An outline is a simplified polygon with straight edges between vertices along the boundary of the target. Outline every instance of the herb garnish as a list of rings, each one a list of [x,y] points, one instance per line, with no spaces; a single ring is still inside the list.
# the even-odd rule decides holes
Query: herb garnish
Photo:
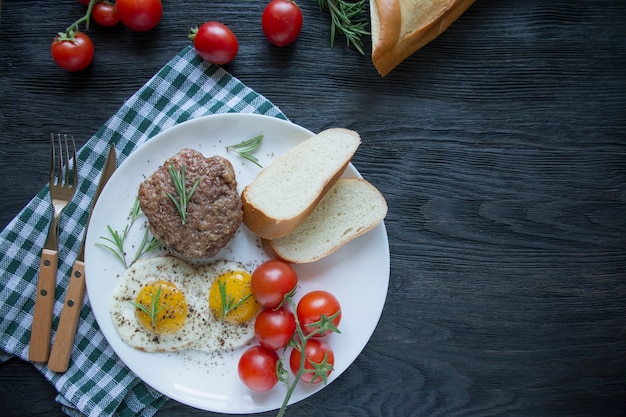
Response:
[[[237,301],[235,298],[229,295],[226,290],[226,284],[223,280],[219,280],[218,283],[221,301],[221,314],[222,312],[221,320],[222,323],[228,313],[234,310],[242,304],[252,296],[251,293]]]
[[[200,178],[197,178],[189,192],[186,191],[186,166],[183,164],[180,171],[176,171],[173,164],[170,163],[168,170],[176,191],[178,195],[178,199],[172,194],[168,192],[168,196],[178,210],[183,225],[186,224],[187,214],[187,204],[196,190],[200,182]]]
[[[117,259],[121,261],[126,269],[145,254],[161,248],[161,243],[153,237],[150,238],[148,228],[146,228],[141,242],[136,251],[132,261],[128,264],[124,247],[129,232],[132,226],[135,222],[142,214],[139,203],[138,198],[136,198],[130,213],[129,223],[126,225],[121,233],[107,225],[107,228],[111,237],[99,237],[111,243],[111,245],[100,243],[96,243],[96,245],[106,249],[115,255]]]
[[[131,304],[148,315],[151,319],[151,323],[154,330],[156,330],[156,317],[158,313],[167,308],[167,304],[160,308],[159,309],[161,290],[161,285],[159,285],[156,292],[152,294],[151,299],[150,307],[149,308],[142,304],[136,302],[130,301]]]
[[[262,134],[247,140],[235,145],[231,145],[226,147],[227,151],[233,151],[237,153],[241,156],[257,165],[257,166],[262,167],[258,160],[252,153],[260,146],[264,136]]]
[[[331,31],[330,35],[331,47],[333,47],[336,33],[337,30],[344,34],[346,38],[348,47],[352,44],[363,56],[364,52],[361,36],[370,35],[366,28],[369,21],[365,16],[364,11],[366,0],[359,0],[355,1],[345,0],[318,0],[318,4],[321,10],[328,9],[331,16]]]

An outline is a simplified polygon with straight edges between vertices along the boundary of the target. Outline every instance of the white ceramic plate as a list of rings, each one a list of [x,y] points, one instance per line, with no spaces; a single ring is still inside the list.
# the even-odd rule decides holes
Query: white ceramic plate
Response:
[[[255,413],[279,408],[287,391],[281,382],[268,393],[259,394],[250,392],[239,380],[237,373],[238,359],[246,347],[217,354],[209,354],[190,351],[171,353],[145,353],[131,348],[120,339],[113,325],[109,311],[111,296],[124,267],[113,255],[95,243],[104,243],[102,236],[108,236],[107,225],[121,231],[127,223],[140,183],[167,159],[185,147],[196,149],[206,156],[220,155],[229,159],[235,168],[239,191],[257,175],[261,168],[224,148],[263,133],[264,139],[261,146],[255,153],[263,166],[267,165],[272,159],[313,134],[309,131],[292,123],[272,117],[248,114],[223,114],[196,119],[178,125],[160,133],[129,156],[111,177],[95,207],[86,241],[86,280],[90,303],[100,328],[117,355],[141,379],[165,395],[187,405],[209,411],[233,414]],[[361,352],[371,336],[380,318],[386,297],[389,278],[389,249],[385,226],[381,223],[377,228],[351,242],[323,260],[306,265],[295,265],[300,285],[295,299],[314,289],[326,289],[339,298],[342,308],[341,334],[332,334],[326,338],[335,353],[335,368],[329,379],[329,384],[342,374]],[[253,267],[270,258],[259,248],[257,239],[243,225],[234,239],[216,258],[231,259]],[[323,384],[299,384],[289,403],[297,402],[324,388]],[[133,251],[130,243],[138,243],[145,227],[145,217],[133,226],[129,237],[129,252]],[[358,172],[351,164],[343,176],[360,177]]]

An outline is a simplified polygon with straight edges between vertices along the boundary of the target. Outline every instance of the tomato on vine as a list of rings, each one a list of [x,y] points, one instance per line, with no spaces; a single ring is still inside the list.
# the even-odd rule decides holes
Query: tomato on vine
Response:
[[[55,63],[64,70],[72,72],[79,71],[87,67],[92,62],[94,54],[94,46],[91,40],[85,33],[78,31],[75,32],[70,30],[68,33],[59,33],[54,39],[51,46],[51,53]]]
[[[297,274],[293,268],[286,262],[279,260],[269,260],[257,267],[253,272],[251,276],[251,288],[254,296],[264,307],[271,308],[276,308],[282,304],[285,299],[285,297],[294,293],[298,282]]]
[[[261,345],[246,350],[240,359],[238,368],[241,381],[250,389],[256,391],[269,390],[279,381],[286,385],[287,391],[277,416],[283,417],[290,399],[300,381],[310,383],[327,382],[330,374],[333,370],[335,358],[332,348],[320,337],[332,332],[339,333],[338,327],[341,317],[341,308],[338,300],[331,293],[321,290],[312,291],[304,295],[296,305],[294,298],[298,284],[297,274],[291,265],[281,260],[269,260],[258,266],[252,273],[250,283],[253,295],[259,303],[265,307],[257,316],[255,322],[255,336]],[[289,358],[289,365],[286,369],[276,351],[282,350],[284,354],[288,346],[292,348]]]
[[[333,370],[334,360],[334,354],[332,348],[326,343],[318,339],[307,339],[304,349],[304,360],[303,371],[301,375],[301,381],[311,383],[327,382],[327,378]],[[301,370],[302,358],[302,353],[299,349],[295,348],[291,352],[289,360],[290,368],[294,374],[298,374]]]
[[[256,318],[254,327],[255,331],[255,336],[261,345],[273,350],[278,350],[286,347],[296,331],[296,324],[294,314],[284,306],[276,309],[266,308],[259,313]]]
[[[199,27],[191,30],[189,37],[194,43],[194,47],[198,55],[203,59],[213,64],[220,65],[224,65],[231,62],[236,56],[238,52],[238,40],[234,33],[225,25],[219,22],[211,21],[203,24]]]
[[[112,27],[117,25],[120,21],[115,4],[106,0],[96,3],[93,7],[91,14],[92,18],[98,25],[106,27]]]
[[[238,373],[241,380],[248,388],[256,392],[264,392],[269,390],[275,386],[278,381],[277,371],[276,371],[279,358],[276,352],[261,346],[253,346],[245,351],[240,358],[238,365]]]
[[[339,301],[331,293],[321,290],[316,290],[308,293],[303,296],[298,303],[296,313],[303,332],[306,335],[316,332],[313,337],[321,337],[326,335],[333,331],[338,332],[337,328],[341,319],[341,309]]]
[[[262,27],[265,35],[269,42],[276,46],[282,47],[293,43],[297,38],[301,31],[303,20],[302,12],[298,5],[292,0],[272,0],[267,5],[262,15]]]
[[[125,26],[135,31],[146,31],[155,27],[159,22],[162,16],[162,5],[161,0],[116,0],[116,7],[119,18]]]

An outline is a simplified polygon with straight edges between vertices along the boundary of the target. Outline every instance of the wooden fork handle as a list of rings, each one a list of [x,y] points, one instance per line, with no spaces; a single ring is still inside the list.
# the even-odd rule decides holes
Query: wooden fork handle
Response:
[[[73,348],[76,331],[82,307],[86,287],[85,283],[84,266],[84,262],[76,260],[73,267],[62,310],[54,342],[48,363],[48,367],[55,372],[64,372],[68,369],[71,353]]]
[[[40,264],[35,301],[29,348],[29,360],[36,362],[47,362],[50,350],[50,342],[53,312],[55,297],[56,278],[58,263],[58,251],[47,249],[43,249]]]

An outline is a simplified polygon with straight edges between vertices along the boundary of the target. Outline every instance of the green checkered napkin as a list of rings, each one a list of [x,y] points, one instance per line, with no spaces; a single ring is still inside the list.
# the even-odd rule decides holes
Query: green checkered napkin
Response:
[[[119,163],[142,144],[161,131],[187,120],[216,113],[239,112],[259,113],[286,119],[285,115],[269,101],[220,68],[207,64],[199,58],[191,47],[187,47],[166,65],[119,109],[78,152],[80,184],[76,194],[61,218],[60,249],[53,331],[57,326],[70,270],[78,251],[87,215],[107,153],[109,143],[115,143]],[[79,324],[69,370],[63,374],[56,374],[40,363],[34,365],[59,391],[57,398],[66,413],[72,416],[152,416],[168,399],[146,385],[130,372],[116,356],[99,330],[87,296]],[[47,187],[44,187],[0,234],[0,298],[3,302],[0,306],[0,361],[5,361],[14,356],[27,360],[39,261],[52,211]]]

